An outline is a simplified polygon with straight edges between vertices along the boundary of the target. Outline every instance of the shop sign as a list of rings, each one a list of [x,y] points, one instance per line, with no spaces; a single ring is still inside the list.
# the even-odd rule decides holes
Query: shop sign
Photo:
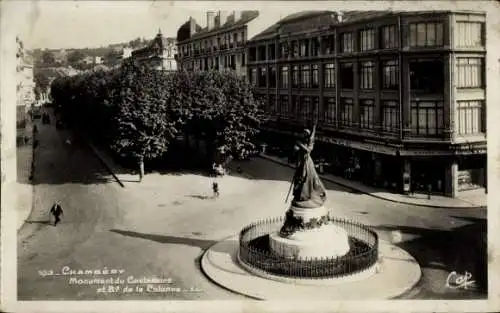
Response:
[[[453,154],[449,151],[441,151],[423,150],[400,150],[400,155],[403,156],[442,156],[451,155]]]
[[[396,153],[395,149],[373,144],[361,143],[354,142],[347,140],[328,137],[321,137],[322,141],[352,148],[362,150],[383,154],[396,155]]]

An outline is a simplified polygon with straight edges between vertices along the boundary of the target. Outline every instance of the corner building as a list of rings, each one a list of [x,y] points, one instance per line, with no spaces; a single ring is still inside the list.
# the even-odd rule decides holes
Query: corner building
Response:
[[[218,12],[206,12],[206,27],[202,27],[197,23],[195,19],[191,18],[178,29],[177,38],[178,53],[176,58],[179,69],[190,71],[223,70],[232,70],[241,76],[246,76],[247,72],[247,58],[245,46],[248,39],[264,30],[267,26],[276,22],[280,19],[274,12],[244,11],[218,11]]]
[[[380,12],[358,11],[344,12],[318,11],[293,14],[257,35],[247,44],[248,64],[248,78],[255,87],[256,94],[263,99],[271,119],[264,129],[263,138],[270,145],[287,147],[304,126],[310,126],[318,120],[318,130],[313,158],[324,163],[326,171],[373,186],[399,192],[428,191],[429,184],[433,193],[454,197],[464,190],[486,188],[486,148],[485,13],[440,11],[424,12]]]
[[[149,45],[143,48],[131,51],[128,49],[124,49],[122,59],[129,57],[143,64],[147,64],[153,67],[157,70],[168,71],[177,71],[177,64],[175,58],[177,51],[176,41],[175,38],[165,37],[162,34],[160,29],[158,33]]]

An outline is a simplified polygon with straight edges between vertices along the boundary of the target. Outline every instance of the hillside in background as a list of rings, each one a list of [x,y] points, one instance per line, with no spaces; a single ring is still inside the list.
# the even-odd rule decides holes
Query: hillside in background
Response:
[[[49,89],[51,82],[58,77],[75,75],[83,71],[89,70],[97,67],[102,68],[108,68],[116,66],[121,60],[124,48],[138,49],[147,45],[152,41],[141,38],[137,38],[128,42],[112,44],[104,47],[76,49],[35,49],[27,52],[34,67],[35,93],[37,96],[41,93],[47,93]],[[96,57],[100,57],[102,64],[96,65],[94,61]]]
[[[79,70],[84,70],[92,68],[94,66],[90,62],[86,62],[86,59],[100,57],[104,65],[109,66],[113,66],[118,63],[125,47],[130,48],[133,50],[141,48],[149,44],[151,41],[144,38],[137,38],[128,42],[111,44],[110,45],[96,48],[70,49],[35,49],[31,51],[33,58],[35,67],[43,68],[46,67],[65,67],[69,66]]]

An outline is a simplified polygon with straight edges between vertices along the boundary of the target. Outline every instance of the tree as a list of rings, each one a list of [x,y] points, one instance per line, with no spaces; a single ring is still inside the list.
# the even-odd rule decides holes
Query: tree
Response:
[[[80,50],[75,50],[71,52],[70,52],[67,59],[69,64],[70,64],[73,66],[77,64],[82,60],[84,59],[86,55]]]
[[[44,51],[42,55],[41,63],[42,66],[47,67],[55,66],[56,64],[56,60],[54,54],[50,51]]]
[[[170,119],[167,110],[164,88],[166,80],[163,73],[131,63],[123,66],[118,88],[113,91],[113,102],[117,104],[117,110],[114,121],[116,131],[112,148],[123,157],[132,157],[138,162],[140,179],[141,181],[144,175],[144,166],[145,162],[161,157],[166,151],[171,140],[176,136],[177,132],[175,125]]]
[[[213,163],[224,166],[233,158],[242,158],[250,156],[250,152],[255,151],[255,140],[260,122],[260,104],[254,99],[250,85],[243,79],[232,72],[223,72],[214,71],[193,74],[189,79],[193,82],[189,89],[192,105],[188,128],[193,132],[195,136],[200,137],[207,143],[207,158]]]

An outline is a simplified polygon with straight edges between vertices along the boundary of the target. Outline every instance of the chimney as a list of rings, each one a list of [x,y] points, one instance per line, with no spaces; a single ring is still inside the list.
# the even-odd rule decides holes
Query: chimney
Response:
[[[343,13],[342,11],[338,11],[337,14],[337,21],[338,23],[342,23],[343,21]]]
[[[242,11],[233,11],[234,18],[234,22],[236,22],[241,19],[242,15]]]
[[[190,17],[189,21],[190,29],[190,36],[191,36],[196,33],[196,20],[194,18]]]
[[[217,26],[223,26],[227,21],[229,14],[229,12],[227,11],[219,11],[218,15],[219,17],[219,22]]]
[[[215,12],[210,11],[212,12],[207,12],[207,28],[208,30],[212,30],[214,28],[215,18]]]

